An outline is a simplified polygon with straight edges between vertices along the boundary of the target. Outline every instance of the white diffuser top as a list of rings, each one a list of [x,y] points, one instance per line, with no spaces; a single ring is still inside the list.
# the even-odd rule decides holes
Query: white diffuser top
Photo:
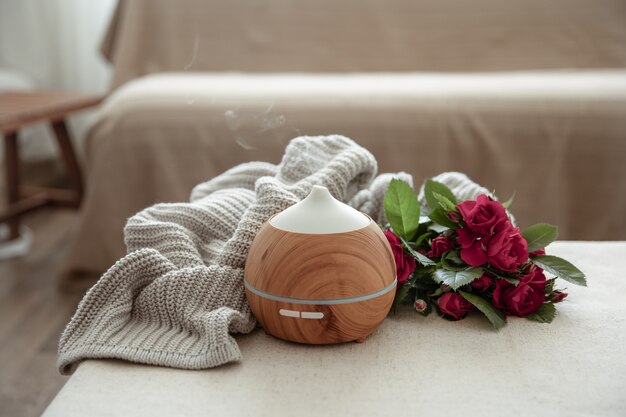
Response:
[[[365,228],[371,220],[362,213],[335,199],[325,187],[319,186],[313,186],[311,192],[305,199],[281,212],[270,220],[270,224],[274,227],[289,232],[311,234],[320,234],[343,233]]]

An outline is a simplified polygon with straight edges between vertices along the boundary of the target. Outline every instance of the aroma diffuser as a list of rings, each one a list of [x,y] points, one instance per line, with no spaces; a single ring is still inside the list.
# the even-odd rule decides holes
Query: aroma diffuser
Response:
[[[327,344],[354,341],[361,342],[378,327],[387,315],[393,301],[396,285],[395,263],[391,249],[382,231],[371,218],[332,197],[325,187],[315,186],[307,198],[276,215],[264,224],[251,245],[245,267],[245,285],[247,298],[253,313],[268,334],[290,341],[313,344]]]

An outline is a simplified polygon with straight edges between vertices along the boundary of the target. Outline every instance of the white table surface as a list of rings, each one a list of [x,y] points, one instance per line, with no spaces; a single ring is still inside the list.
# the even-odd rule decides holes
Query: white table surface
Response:
[[[133,364],[114,360],[89,360],[81,365],[43,414],[47,417],[100,416],[427,416],[626,416],[626,242],[557,242],[549,247],[549,253],[567,258],[588,274],[589,288],[581,288],[561,281],[571,295],[558,306],[558,314],[553,324],[541,324],[518,318],[509,318],[509,325],[498,332],[493,331],[487,321],[476,315],[459,322],[449,322],[432,315],[425,319],[407,308],[392,316],[363,344],[354,343],[331,346],[304,346],[277,340],[258,330],[249,335],[236,336],[243,354],[243,362],[203,371],[189,371]]]

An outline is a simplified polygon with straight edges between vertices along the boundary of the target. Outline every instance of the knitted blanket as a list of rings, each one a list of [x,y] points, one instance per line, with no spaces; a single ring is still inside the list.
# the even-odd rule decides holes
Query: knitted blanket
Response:
[[[116,358],[141,363],[188,369],[210,368],[241,359],[241,353],[231,333],[249,333],[256,324],[246,301],[243,284],[244,266],[249,247],[261,226],[272,216],[306,197],[314,185],[326,186],[335,197],[366,213],[380,223],[384,223],[383,197],[390,180],[395,176],[412,184],[412,178],[406,173],[376,175],[377,167],[373,155],[348,138],[335,135],[322,137],[302,137],[291,140],[279,166],[261,162],[246,163],[233,168],[213,179],[194,188],[189,203],[158,204],[130,217],[124,230],[128,253],[105,273],[84,297],[60,339],[57,366],[62,374],[71,374],[80,361],[89,358]],[[455,189],[467,189],[475,195],[477,186],[460,174],[439,178]]]

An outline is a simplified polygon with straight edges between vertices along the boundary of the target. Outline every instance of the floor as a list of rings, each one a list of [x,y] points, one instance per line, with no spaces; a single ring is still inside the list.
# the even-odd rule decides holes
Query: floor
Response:
[[[68,231],[77,220],[77,213],[61,209],[54,210],[46,209],[27,216],[24,223],[34,232],[34,244],[30,253],[25,257],[19,259],[0,261],[0,416],[23,417],[39,416],[68,378],[59,374],[55,367],[57,344],[59,336],[75,309],[81,297],[81,293],[63,293],[58,290],[55,279],[68,244]]]

